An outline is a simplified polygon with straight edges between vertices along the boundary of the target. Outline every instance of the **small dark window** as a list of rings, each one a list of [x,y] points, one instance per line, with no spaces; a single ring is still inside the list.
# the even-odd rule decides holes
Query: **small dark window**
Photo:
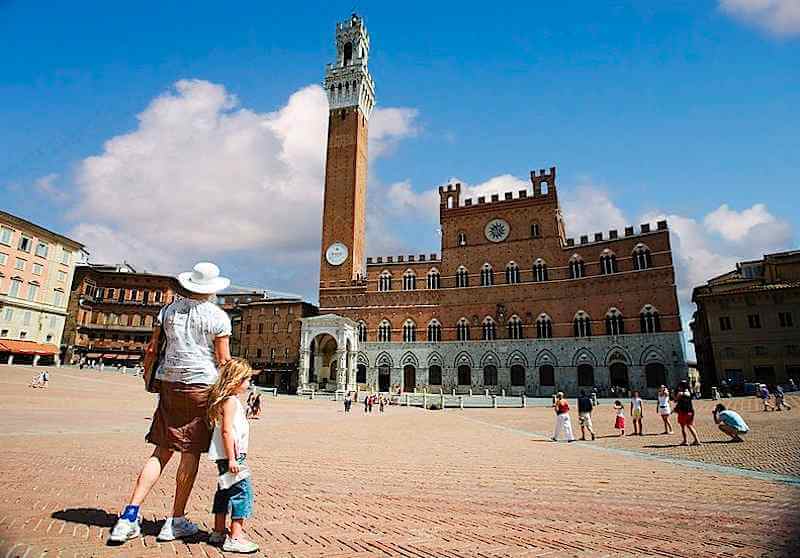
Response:
[[[363,364],[358,364],[356,374],[356,382],[362,384],[367,383],[367,367]]]
[[[760,315],[758,314],[751,314],[753,315],[748,315],[748,324],[751,329],[757,329],[761,328]]]
[[[724,316],[719,318],[720,328],[720,330],[725,331],[731,330],[732,329],[732,325],[731,318],[726,316]]]
[[[793,321],[793,317],[791,312],[779,312],[778,314],[780,327],[794,327]]]
[[[353,48],[352,43],[349,42],[344,45],[344,66],[352,64],[353,52]]]

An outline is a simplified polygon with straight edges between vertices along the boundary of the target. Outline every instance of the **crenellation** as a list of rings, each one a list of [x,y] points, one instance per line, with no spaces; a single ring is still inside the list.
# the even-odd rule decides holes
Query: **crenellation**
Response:
[[[609,239],[612,240],[617,239],[618,237],[618,231],[615,229],[613,229],[609,231]]]
[[[512,200],[513,198],[513,192],[506,192],[504,195],[504,200]]]
[[[659,220],[657,223],[657,230],[666,230],[668,229],[668,225],[666,220]]]
[[[497,194],[492,194],[490,200],[491,198],[491,202],[498,202],[499,200],[499,195]]]
[[[595,242],[599,242],[603,241],[603,234],[602,232],[598,232],[594,234],[594,240]]]
[[[634,234],[634,227],[632,226],[626,226],[624,230],[624,233],[626,237],[635,235]]]
[[[641,224],[640,228],[641,232],[641,234],[645,234],[650,232],[650,224],[648,223],[644,223],[646,224]]]

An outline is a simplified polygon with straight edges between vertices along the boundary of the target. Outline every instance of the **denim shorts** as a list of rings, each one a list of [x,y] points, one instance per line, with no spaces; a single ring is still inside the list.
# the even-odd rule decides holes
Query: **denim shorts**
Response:
[[[217,514],[226,514],[230,513],[232,519],[246,519],[252,517],[254,496],[251,481],[249,477],[240,481],[225,490],[218,487],[214,497],[212,513]],[[228,471],[228,461],[223,459],[216,462],[220,476]],[[241,457],[237,460],[241,464],[245,462],[245,457]]]

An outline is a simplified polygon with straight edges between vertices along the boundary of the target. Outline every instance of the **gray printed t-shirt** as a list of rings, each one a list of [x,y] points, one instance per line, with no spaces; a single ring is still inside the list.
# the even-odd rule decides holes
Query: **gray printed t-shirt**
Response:
[[[156,373],[156,379],[187,384],[214,384],[219,376],[215,363],[214,338],[231,335],[231,323],[227,314],[212,302],[180,297],[176,297],[174,301],[160,310],[156,323],[163,326],[167,341],[165,354]]]

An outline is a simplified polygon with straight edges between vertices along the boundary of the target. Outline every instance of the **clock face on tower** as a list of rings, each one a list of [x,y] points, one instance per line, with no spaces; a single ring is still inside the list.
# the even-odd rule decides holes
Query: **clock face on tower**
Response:
[[[492,242],[502,242],[508,237],[510,230],[510,226],[507,221],[497,218],[499,219],[494,219],[488,222],[485,227],[485,235],[488,240]]]
[[[348,248],[340,242],[335,242],[328,247],[326,251],[326,260],[331,265],[338,266],[345,262],[348,256]]]

